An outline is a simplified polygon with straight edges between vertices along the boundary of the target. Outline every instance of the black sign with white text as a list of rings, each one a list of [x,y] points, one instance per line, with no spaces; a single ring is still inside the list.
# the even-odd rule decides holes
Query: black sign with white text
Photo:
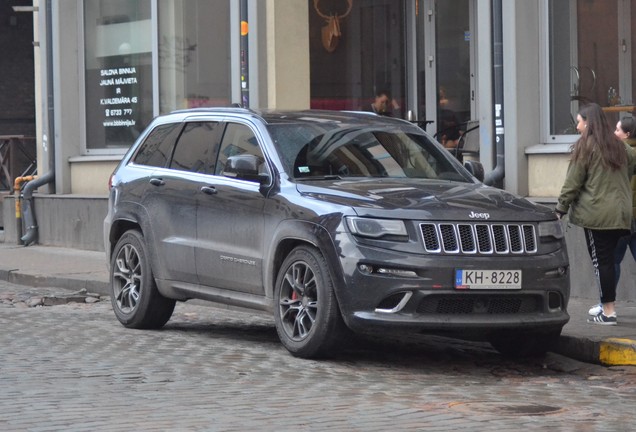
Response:
[[[98,69],[91,69],[86,71],[87,148],[129,147],[152,119],[152,73],[151,66],[141,65],[133,66],[127,65],[123,60],[121,65],[117,65],[111,57],[109,66]]]

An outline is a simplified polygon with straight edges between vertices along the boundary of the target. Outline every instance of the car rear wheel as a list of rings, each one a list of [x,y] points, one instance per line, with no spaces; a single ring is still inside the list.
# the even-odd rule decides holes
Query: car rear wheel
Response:
[[[125,326],[130,328],[147,329],[161,328],[170,318],[175,306],[175,300],[163,297],[158,291],[151,268],[143,236],[138,230],[131,230],[124,233],[115,246],[110,268],[111,301],[114,312],[118,320]]]
[[[561,333],[561,328],[542,332],[528,332],[512,331],[500,333],[491,339],[490,343],[498,352],[507,357],[515,358],[528,357],[536,357],[541,356],[554,347]]]
[[[279,271],[274,292],[276,305],[274,314],[277,332],[282,343],[294,356],[305,358],[315,358],[324,357],[331,353],[338,343],[343,333],[344,325],[333,289],[333,282],[325,260],[319,251],[312,247],[300,246],[293,250],[284,261]]]

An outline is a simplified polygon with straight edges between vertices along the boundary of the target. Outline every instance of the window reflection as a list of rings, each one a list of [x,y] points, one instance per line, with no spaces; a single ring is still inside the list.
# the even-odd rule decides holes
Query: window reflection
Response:
[[[457,147],[461,134],[471,117],[470,74],[470,47],[471,35],[469,29],[469,13],[468,0],[447,0],[443,2],[437,2],[436,11],[436,45],[438,98],[437,111],[437,128],[436,137],[446,148],[453,148]]]
[[[636,28],[632,26],[636,0],[550,0],[549,5],[550,31],[550,118],[549,131],[550,135],[576,134],[575,117],[581,105],[591,102],[601,105],[611,121],[617,120],[621,114],[633,111],[632,79],[633,45],[629,43]]]
[[[160,112],[165,113],[177,109],[205,106],[229,106],[231,98],[230,67],[230,0],[189,0],[185,1],[159,0],[159,34],[158,38],[159,50]]]
[[[387,113],[399,117],[404,117],[406,104],[405,97],[405,60],[404,56],[405,36],[405,1],[381,0],[350,1],[346,0],[320,0],[309,4],[310,67],[311,71],[311,108],[318,109],[353,110],[371,111],[376,98],[384,93],[389,100]],[[337,42],[328,42],[333,36],[329,15],[338,17],[339,36]]]
[[[150,15],[150,0],[86,0],[84,6],[85,60],[86,124],[87,133],[86,151],[108,148],[128,148],[152,119],[152,68],[151,63],[152,39]]]

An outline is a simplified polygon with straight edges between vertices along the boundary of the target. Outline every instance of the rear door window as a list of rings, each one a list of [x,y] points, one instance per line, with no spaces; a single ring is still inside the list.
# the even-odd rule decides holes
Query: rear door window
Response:
[[[213,156],[218,151],[220,133],[218,132],[221,128],[218,122],[206,121],[204,122],[191,122],[187,123],[179,138],[170,164],[170,168],[178,170],[200,173],[212,173],[214,169],[213,162]]]
[[[158,126],[152,130],[139,149],[133,159],[135,164],[157,167],[166,167],[172,151],[176,137],[181,126],[181,123],[171,123]]]

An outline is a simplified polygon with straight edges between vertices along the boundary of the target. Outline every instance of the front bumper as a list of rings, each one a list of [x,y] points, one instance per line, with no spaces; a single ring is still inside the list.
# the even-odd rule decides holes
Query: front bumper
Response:
[[[567,306],[570,290],[567,251],[563,249],[546,255],[502,256],[468,256],[422,255],[407,254],[373,248],[357,247],[358,254],[340,258],[344,273],[344,286],[337,288],[337,295],[344,320],[352,330],[360,332],[391,330],[421,332],[487,339],[490,334],[505,330],[548,331],[559,329],[569,321]],[[522,289],[467,290],[454,288],[455,269],[504,270],[522,270]],[[370,271],[379,268],[397,269],[416,276],[404,277]]]

